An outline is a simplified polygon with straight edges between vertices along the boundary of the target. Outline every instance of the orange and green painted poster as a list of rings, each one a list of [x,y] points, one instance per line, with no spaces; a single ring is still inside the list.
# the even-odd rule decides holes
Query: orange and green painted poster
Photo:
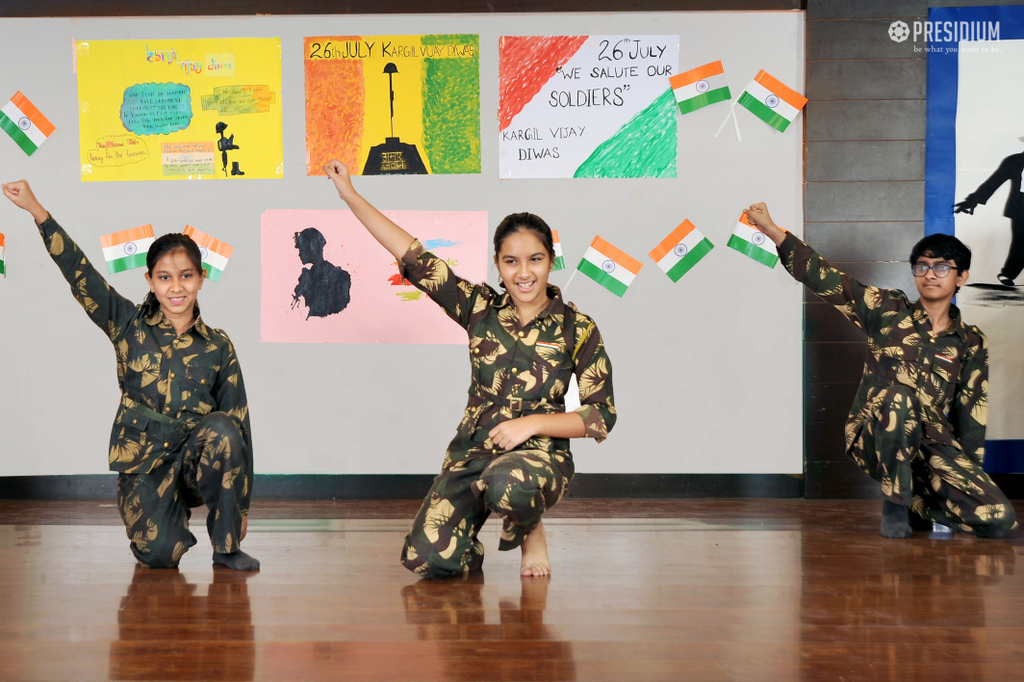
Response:
[[[480,111],[479,36],[474,34],[447,35],[305,37],[304,46],[306,121],[307,175],[324,175],[322,167],[333,158],[343,161],[354,174],[463,174],[480,172]]]
[[[678,112],[668,78],[678,70],[679,36],[605,36],[504,36],[499,41],[499,177],[504,178],[604,178],[676,177],[677,125]]]

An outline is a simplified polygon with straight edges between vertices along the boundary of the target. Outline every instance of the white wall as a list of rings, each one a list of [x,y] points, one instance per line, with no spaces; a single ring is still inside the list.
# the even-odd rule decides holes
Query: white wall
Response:
[[[7,139],[0,139],[0,175],[4,181],[28,177],[40,200],[102,267],[99,235],[151,222],[159,235],[190,223],[217,226],[215,234],[236,247],[222,281],[204,288],[201,298],[204,320],[229,332],[239,354],[248,387],[258,473],[434,473],[461,415],[469,373],[466,350],[457,346],[276,344],[259,342],[260,214],[267,208],[343,208],[327,179],[305,177],[302,38],[306,35],[479,33],[481,50],[482,172],[479,176],[357,177],[357,189],[383,209],[486,210],[491,230],[506,213],[528,210],[544,217],[561,235],[567,263],[576,264],[595,232],[646,263],[623,300],[578,276],[566,296],[597,319],[613,362],[619,423],[606,443],[581,442],[574,449],[578,472],[604,473],[801,473],[801,290],[778,265],[773,272],[724,246],[742,207],[767,200],[777,222],[802,235],[802,119],[781,135],[740,109],[741,143],[729,125],[718,139],[711,138],[728,109],[722,104],[679,118],[679,178],[670,180],[497,180],[497,41],[501,35],[679,34],[681,71],[722,58],[734,97],[760,68],[802,92],[804,29],[802,13],[664,13],[604,15],[462,15],[0,20],[0,100],[21,89],[58,129],[31,159]],[[285,177],[281,181],[81,183],[79,179],[76,80],[72,68],[72,40],[267,36],[282,40]],[[0,230],[7,235],[8,278],[0,281],[0,434],[0,475],[88,474],[106,472],[106,445],[118,398],[112,347],[83,313],[48,257],[28,215],[6,203],[0,206]],[[676,285],[645,255],[684,218],[688,217],[717,247]],[[123,294],[140,301],[147,289],[140,270],[112,276],[110,282]],[[552,275],[554,284],[565,284],[571,269]]]

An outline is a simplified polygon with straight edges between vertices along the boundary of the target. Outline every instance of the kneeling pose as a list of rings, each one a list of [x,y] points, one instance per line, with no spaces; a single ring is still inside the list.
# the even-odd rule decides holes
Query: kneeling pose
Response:
[[[232,344],[224,332],[206,326],[200,317],[196,298],[205,277],[198,246],[185,234],[167,234],[153,241],[147,255],[147,280],[151,290],[143,304],[137,306],[114,291],[89,262],[83,252],[35,198],[27,182],[21,181],[2,185],[5,196],[32,215],[49,252],[92,321],[107,334],[115,349],[118,381],[122,396],[111,434],[109,457],[110,469],[117,472],[117,501],[134,556],[147,567],[174,567],[196,539],[189,530],[190,507],[208,506],[207,526],[214,550],[213,562],[241,570],[256,570],[260,562],[238,548],[245,535],[252,482],[252,458],[247,401],[241,373]]]
[[[444,260],[436,257],[354,191],[346,166],[334,160],[325,170],[341,196],[374,238],[398,259],[402,274],[468,331],[472,376],[467,407],[455,438],[451,441],[440,473],[427,496],[406,539],[402,555],[402,564],[423,577],[438,578],[461,575],[483,564],[483,547],[476,535],[491,511],[503,517],[500,551],[522,546],[522,576],[548,575],[550,567],[541,515],[561,498],[574,473],[568,438],[587,436],[603,441],[615,422],[611,367],[594,321],[562,301],[558,289],[547,282],[554,260],[551,231],[539,217],[526,213],[510,215],[495,229],[495,260],[505,292],[501,294],[485,284],[475,285],[455,276]],[[565,413],[564,397],[573,372],[578,379],[581,408]]]
[[[834,268],[813,249],[775,225],[762,202],[743,212],[774,243],[787,270],[825,302],[830,303],[868,335],[868,350],[862,379],[846,425],[847,452],[862,470],[880,483],[884,502],[880,532],[885,537],[908,538],[914,525],[930,529],[932,521],[985,537],[1002,537],[1016,524],[1013,506],[982,468],[988,403],[988,355],[985,338],[977,327],[965,324],[951,299],[969,277],[971,251],[955,237],[938,234],[925,237],[914,246],[909,260],[920,299],[912,303],[902,291],[867,286]]]

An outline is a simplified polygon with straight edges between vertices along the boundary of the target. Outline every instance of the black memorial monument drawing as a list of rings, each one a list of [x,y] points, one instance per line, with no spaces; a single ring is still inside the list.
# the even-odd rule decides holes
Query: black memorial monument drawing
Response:
[[[362,175],[393,174],[427,174],[426,168],[415,145],[401,142],[394,132],[395,94],[393,84],[393,75],[399,72],[395,63],[388,62],[383,69],[389,79],[389,86],[391,126],[391,137],[385,138],[385,143],[371,147]]]

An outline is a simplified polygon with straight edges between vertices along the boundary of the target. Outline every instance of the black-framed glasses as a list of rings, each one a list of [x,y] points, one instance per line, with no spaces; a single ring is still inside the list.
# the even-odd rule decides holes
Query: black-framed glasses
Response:
[[[917,263],[912,266],[913,274],[917,277],[924,277],[930,269],[938,278],[944,278],[948,276],[951,270],[958,270],[958,268],[947,263],[939,263],[932,265],[924,263]]]

